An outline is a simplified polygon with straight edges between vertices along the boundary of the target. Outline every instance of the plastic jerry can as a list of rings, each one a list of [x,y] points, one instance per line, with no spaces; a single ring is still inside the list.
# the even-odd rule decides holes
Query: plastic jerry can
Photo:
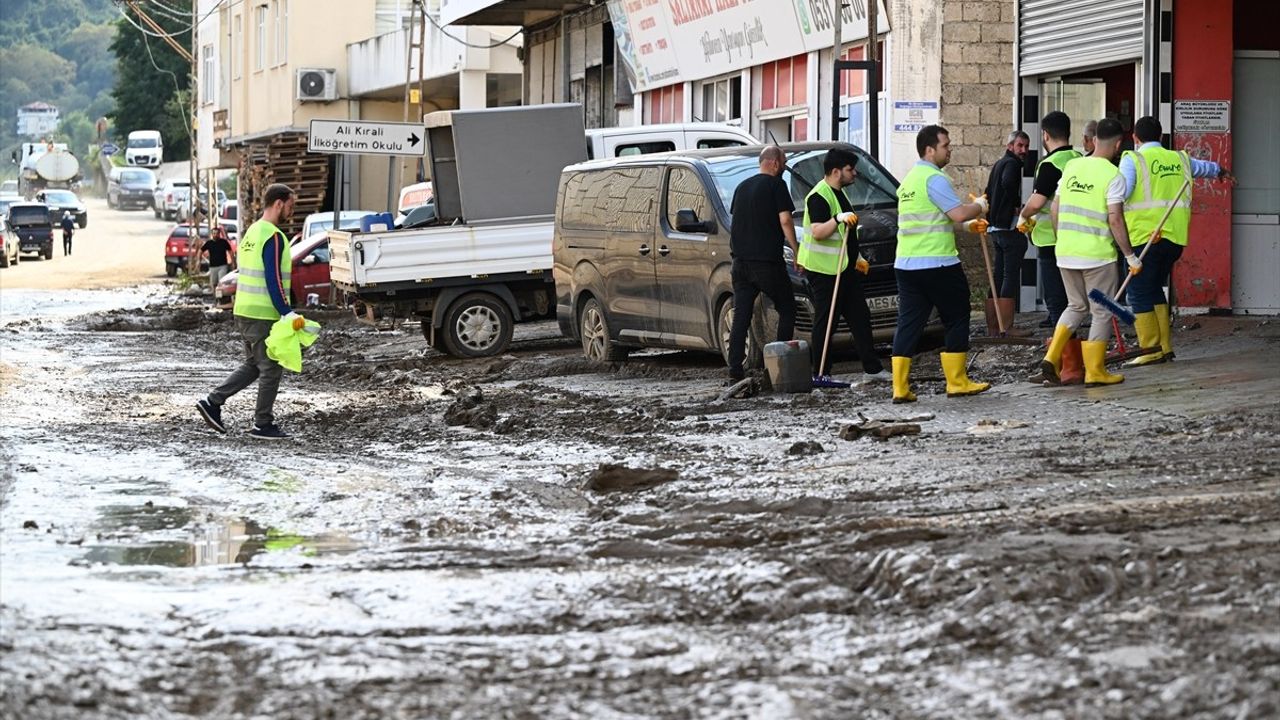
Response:
[[[812,387],[810,350],[808,342],[799,340],[769,343],[763,348],[764,364],[774,391],[782,393],[806,393],[811,391]]]

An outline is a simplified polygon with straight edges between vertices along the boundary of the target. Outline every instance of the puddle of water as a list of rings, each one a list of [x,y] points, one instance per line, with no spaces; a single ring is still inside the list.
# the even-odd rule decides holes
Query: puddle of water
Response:
[[[304,536],[272,528],[266,528],[243,518],[199,525],[186,539],[155,541],[132,544],[100,544],[89,546],[85,554],[71,563],[77,565],[93,565],[97,564],[133,566],[194,567],[237,564],[243,564],[262,554],[296,552],[308,557],[357,550],[358,544],[344,535],[322,535]],[[168,524],[180,513],[158,512],[150,517],[167,518],[161,528],[174,527]],[[137,519],[135,515],[117,517],[121,520]],[[130,527],[140,527],[135,521]]]
[[[16,321],[37,318],[68,318],[83,314],[132,306],[141,306],[163,295],[163,290],[151,286],[118,290],[89,290],[75,291],[57,290],[5,289],[4,302],[0,304],[0,326]]]

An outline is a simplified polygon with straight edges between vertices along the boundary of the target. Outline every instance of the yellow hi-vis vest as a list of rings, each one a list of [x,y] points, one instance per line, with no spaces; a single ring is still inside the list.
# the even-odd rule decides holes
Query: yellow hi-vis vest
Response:
[[[833,235],[823,240],[816,239],[812,234],[808,203],[810,198],[817,193],[827,202],[833,219],[842,211],[834,189],[824,180],[818,182],[805,198],[805,209],[803,219],[803,236],[797,258],[798,264],[808,270],[825,275],[838,275],[846,269],[849,263],[848,250],[844,252],[843,262],[841,262],[840,251],[848,233],[848,226],[844,223],[837,222],[836,231]]]
[[[897,191],[898,203],[898,226],[896,252],[896,258],[921,257],[958,257],[952,220],[933,203],[929,196],[927,186],[930,178],[941,175],[945,177],[938,168],[928,164],[916,163],[908,172]]]
[[[1036,224],[1032,232],[1031,240],[1033,244],[1039,247],[1054,246],[1056,241],[1050,213],[1052,197],[1035,215]],[[1049,163],[1065,174],[1065,167],[1071,160],[1082,157],[1082,153],[1070,148],[1059,150],[1043,158],[1037,163],[1036,173],[1037,177],[1041,167],[1045,162]]]
[[[1126,151],[1125,155],[1131,157],[1136,171],[1136,183],[1125,204],[1125,217],[1130,240],[1134,247],[1140,247],[1148,242],[1151,235],[1184,181],[1191,181],[1192,167],[1187,153],[1154,146],[1136,151]],[[1160,232],[1163,238],[1182,246],[1187,246],[1191,211],[1191,187],[1181,197]]]
[[[1119,169],[1104,157],[1083,157],[1067,164],[1057,190],[1059,208],[1056,253],[1057,257],[1077,257],[1104,260],[1115,260],[1117,256],[1108,222],[1107,193],[1108,185],[1119,173]]]
[[[283,248],[279,264],[284,297],[287,303],[290,296],[291,266],[290,243],[282,231],[270,222],[259,220],[248,228],[241,239],[237,251],[238,279],[233,308],[233,315],[249,318],[274,321],[281,317],[271,300],[267,286],[265,265],[263,259],[263,248],[275,235],[281,239]]]

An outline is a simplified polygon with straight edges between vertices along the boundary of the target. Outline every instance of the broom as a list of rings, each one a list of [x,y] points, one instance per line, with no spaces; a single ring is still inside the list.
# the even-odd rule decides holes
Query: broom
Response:
[[[1098,289],[1094,288],[1089,291],[1088,296],[1090,300],[1104,307],[1113,315],[1128,324],[1135,323],[1135,314],[1115,300],[1109,298]],[[1190,180],[1186,180],[1182,185],[1149,238],[1139,257],[1139,264],[1150,249],[1159,239],[1162,228],[1183,194],[1190,187]],[[1131,272],[1123,281],[1116,293],[1116,298],[1122,297],[1129,283],[1135,275]]]
[[[817,374],[812,377],[812,386],[819,388],[830,388],[845,389],[851,387],[850,383],[836,380],[827,375],[821,373],[826,366],[826,362],[832,339],[832,331],[836,314],[838,297],[845,256],[846,242],[842,239],[836,266],[837,270],[827,324],[825,330],[824,343]]]

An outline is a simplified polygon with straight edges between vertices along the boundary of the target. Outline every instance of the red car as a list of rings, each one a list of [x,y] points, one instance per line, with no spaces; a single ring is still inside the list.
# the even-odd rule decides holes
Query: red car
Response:
[[[309,294],[317,294],[321,303],[327,303],[330,299],[330,254],[327,234],[319,233],[308,239],[295,243],[292,248],[291,296],[290,301],[293,306],[304,306]],[[234,271],[225,276],[214,291],[216,304],[231,305],[238,283],[238,273]]]

